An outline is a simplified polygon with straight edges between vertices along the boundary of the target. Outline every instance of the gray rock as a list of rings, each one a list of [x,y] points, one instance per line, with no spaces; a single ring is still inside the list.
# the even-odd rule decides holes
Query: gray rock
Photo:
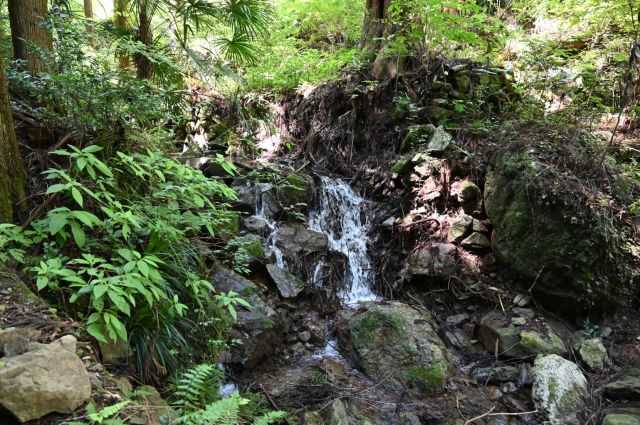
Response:
[[[485,249],[489,249],[491,247],[491,243],[487,237],[481,233],[474,232],[462,241],[461,244],[464,248],[475,250]]]
[[[232,346],[230,354],[230,363],[239,364],[249,370],[256,366],[264,357],[272,352],[275,344],[285,333],[286,327],[280,316],[275,309],[274,305],[254,283],[226,268],[218,266],[212,276],[211,281],[218,292],[235,291],[251,305],[249,309],[242,307],[237,309],[238,318],[234,325],[232,338],[239,340],[240,344]]]
[[[600,338],[591,338],[593,339],[588,339],[582,342],[579,352],[580,357],[585,364],[589,367],[589,369],[595,372],[602,372],[611,365],[611,361],[605,348]]]
[[[603,392],[605,397],[612,400],[640,400],[640,377],[630,375],[623,378],[607,384],[603,387]]]
[[[0,330],[0,348],[3,352],[5,357],[13,357],[25,353],[28,349],[29,339],[19,334],[15,327]]]
[[[76,346],[76,338],[68,334],[48,345],[34,345],[34,350],[12,357],[1,359],[4,365],[0,370],[0,405],[12,414],[22,422],[37,419],[47,414],[54,412],[70,414],[91,397],[91,387],[90,378],[82,362],[75,352]]]
[[[520,347],[528,354],[534,355],[541,354],[549,354],[566,355],[568,351],[561,337],[547,325],[545,323],[540,329],[524,330],[520,332]]]
[[[268,264],[266,267],[271,277],[276,284],[280,293],[283,298],[292,298],[298,295],[304,288],[304,283],[287,271],[273,264]]]
[[[453,143],[453,137],[445,130],[443,126],[437,126],[436,130],[428,144],[426,148],[427,152],[438,153],[443,152],[447,147]]]
[[[330,425],[349,425],[349,416],[347,412],[346,408],[343,402],[339,399],[333,400],[326,409],[324,416],[325,424]]]
[[[263,218],[255,216],[249,216],[251,217],[243,218],[242,222],[245,228],[250,232],[255,233],[262,236],[266,236],[270,233],[270,229],[267,221]]]
[[[482,317],[478,329],[478,339],[491,354],[495,354],[497,348],[497,354],[507,357],[520,357],[526,355],[520,346],[520,330],[511,324],[502,313],[496,312],[490,312]]]
[[[533,310],[524,308],[514,307],[513,309],[512,307],[512,312],[519,316],[524,318],[527,319],[532,319],[535,317],[535,313]]]
[[[479,204],[482,197],[482,193],[478,186],[470,181],[466,180],[461,183],[458,196],[458,200],[461,204],[465,213],[467,214],[471,214],[475,211]]]
[[[297,223],[281,223],[275,237],[277,246],[284,252],[285,256],[296,259],[300,255],[323,252],[327,250],[328,240],[326,235],[306,228],[303,224]]]
[[[549,425],[581,424],[578,415],[586,407],[585,402],[588,392],[588,385],[586,379],[577,365],[557,355],[554,354],[537,358],[534,362],[532,395],[536,409],[545,415]]]
[[[477,219],[473,219],[472,228],[474,232],[484,233],[488,233],[488,230],[486,226],[481,221]]]
[[[399,387],[408,387],[418,393],[441,391],[446,383],[449,366],[444,345],[436,333],[431,316],[402,303],[395,301],[383,304],[362,303],[357,311],[344,310],[339,313],[335,327],[339,330],[338,335],[341,344],[353,358],[359,368],[374,379]]]
[[[640,415],[629,414],[625,413],[610,413],[605,416],[603,420],[602,425],[640,425]]]
[[[298,338],[303,342],[309,342],[311,339],[311,333],[308,331],[303,331],[298,334]]]
[[[448,278],[456,273],[457,260],[456,255],[457,253],[455,245],[449,244],[436,243],[416,250],[409,257],[405,266],[404,273],[405,279],[410,279],[414,277],[422,276]]]
[[[471,216],[467,215],[463,215],[463,216],[452,222],[451,226],[448,232],[447,238],[449,243],[457,243],[463,240],[465,236],[469,233],[474,220]]]
[[[517,368],[513,366],[497,366],[499,367],[476,368],[472,373],[473,378],[480,383],[492,383],[513,382],[517,380],[519,375],[519,372]]]

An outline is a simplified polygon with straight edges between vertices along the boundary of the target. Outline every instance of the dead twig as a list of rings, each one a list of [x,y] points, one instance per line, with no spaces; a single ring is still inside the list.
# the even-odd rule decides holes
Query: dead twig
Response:
[[[470,419],[465,422],[464,425],[469,425],[482,418],[490,416],[522,416],[537,413],[537,410],[525,412],[517,412],[513,413],[503,412],[492,412],[495,410],[495,406],[488,411],[480,415]]]

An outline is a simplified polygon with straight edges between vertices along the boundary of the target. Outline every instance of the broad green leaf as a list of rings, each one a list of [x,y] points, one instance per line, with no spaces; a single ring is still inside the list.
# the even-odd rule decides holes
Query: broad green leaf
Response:
[[[75,241],[79,248],[83,248],[85,244],[86,240],[86,236],[85,233],[78,223],[74,222],[71,222],[70,225],[73,237]]]
[[[68,222],[67,218],[65,215],[61,214],[55,214],[50,217],[49,222],[49,231],[51,235],[54,235],[58,233]]]
[[[66,186],[65,184],[55,184],[53,185],[48,187],[46,194],[56,193],[61,191],[65,190]]]
[[[83,198],[81,193],[77,188],[73,187],[71,191],[72,192],[72,196],[77,203],[82,207],[83,207]]]
[[[104,334],[103,326],[102,325],[98,323],[94,323],[94,324],[87,326],[87,332],[97,340],[104,343],[108,343],[108,341]]]

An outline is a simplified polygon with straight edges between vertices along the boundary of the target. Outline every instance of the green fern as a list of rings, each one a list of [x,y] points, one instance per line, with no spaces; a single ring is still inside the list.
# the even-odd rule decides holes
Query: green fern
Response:
[[[212,401],[212,395],[217,394],[217,388],[222,378],[222,372],[214,366],[209,364],[200,364],[184,372],[176,384],[176,389],[175,394],[177,399],[175,406],[183,412],[193,412],[206,407],[208,403]]]
[[[286,412],[282,411],[273,411],[256,418],[252,423],[252,425],[269,425],[277,423],[283,420],[286,416]]]
[[[237,425],[239,421],[239,414],[241,406],[245,405],[250,401],[240,396],[237,392],[228,397],[217,401],[206,406],[204,409],[193,412],[183,416],[173,423],[175,425]]]

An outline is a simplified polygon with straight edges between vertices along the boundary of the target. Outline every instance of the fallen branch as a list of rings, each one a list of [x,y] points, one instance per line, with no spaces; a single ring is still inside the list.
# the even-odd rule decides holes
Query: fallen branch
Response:
[[[507,413],[509,412],[492,412],[495,410],[495,406],[488,411],[480,415],[470,419],[465,422],[464,425],[468,425],[473,423],[478,420],[490,416],[521,416],[526,415],[533,414],[537,413],[537,410],[525,412]]]

